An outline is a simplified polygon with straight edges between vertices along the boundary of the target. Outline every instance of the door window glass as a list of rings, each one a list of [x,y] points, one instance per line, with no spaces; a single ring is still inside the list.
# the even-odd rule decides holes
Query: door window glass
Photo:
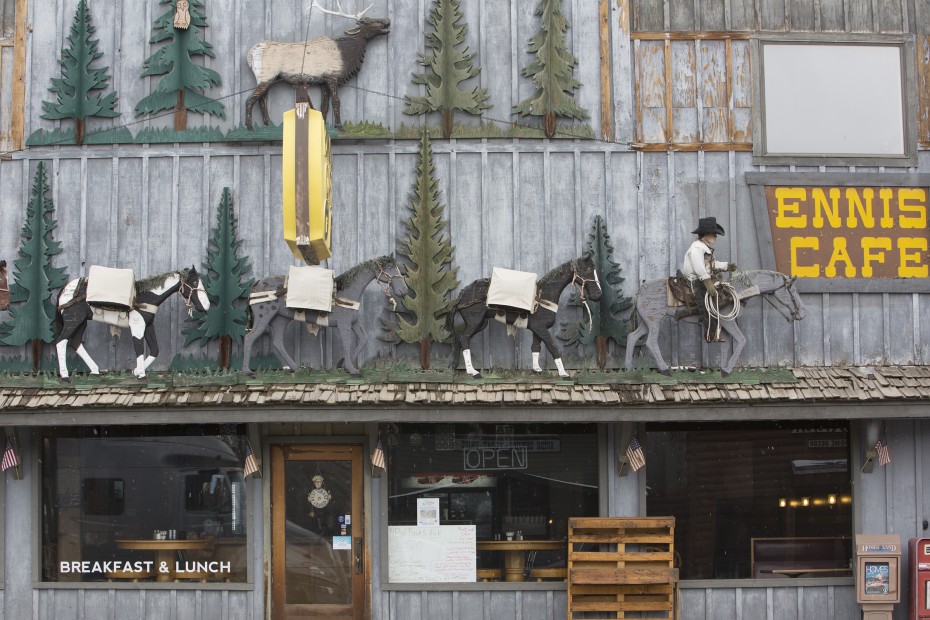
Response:
[[[285,508],[286,514],[285,539],[286,604],[326,604],[347,605],[352,603],[352,556],[351,541],[353,524],[352,517],[351,461],[291,461],[285,463]]]

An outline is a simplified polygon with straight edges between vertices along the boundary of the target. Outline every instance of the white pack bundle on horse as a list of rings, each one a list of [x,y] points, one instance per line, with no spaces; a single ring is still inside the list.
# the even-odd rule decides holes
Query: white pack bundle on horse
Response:
[[[86,295],[87,304],[105,309],[127,311],[131,309],[135,301],[135,277],[132,269],[124,269],[110,268],[93,265],[88,271]]]
[[[291,266],[289,272],[287,283],[286,307],[296,309],[331,312],[332,308],[335,288],[335,276],[333,271],[319,266]]]
[[[518,271],[495,267],[492,271],[492,275],[487,296],[487,305],[492,308],[501,307],[522,309],[532,313],[536,308],[537,286],[537,274],[530,272]]]

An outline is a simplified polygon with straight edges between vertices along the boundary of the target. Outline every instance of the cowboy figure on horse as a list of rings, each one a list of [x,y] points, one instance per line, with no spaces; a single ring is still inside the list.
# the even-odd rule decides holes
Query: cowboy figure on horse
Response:
[[[714,260],[714,246],[718,236],[726,235],[723,227],[718,224],[715,217],[699,218],[698,226],[692,233],[698,236],[685,253],[681,274],[689,283],[697,306],[699,319],[704,329],[706,342],[726,342],[720,335],[719,319],[707,310],[706,294],[715,300],[718,293],[718,286],[721,282],[720,273],[724,271],[736,271],[736,263]]]

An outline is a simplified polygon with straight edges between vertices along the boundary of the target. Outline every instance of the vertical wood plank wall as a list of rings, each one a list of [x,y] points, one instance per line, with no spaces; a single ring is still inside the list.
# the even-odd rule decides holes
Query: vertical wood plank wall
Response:
[[[565,40],[580,61],[578,103],[591,113],[591,126],[601,135],[601,102],[615,106],[604,118],[615,118],[616,140],[435,140],[437,174],[463,285],[499,265],[542,273],[582,252],[594,215],[605,217],[623,270],[623,294],[633,297],[640,281],[674,273],[697,218],[714,214],[727,230],[718,254],[746,268],[759,267],[759,250],[744,172],[757,170],[747,152],[631,152],[630,32],[707,29],[846,32],[902,32],[924,30],[930,11],[922,0],[902,4],[899,0],[830,2],[670,0],[609,1],[606,32],[600,28],[604,9],[599,3],[565,1],[562,6],[572,25]],[[202,262],[222,188],[231,187],[254,277],[283,273],[293,261],[280,238],[280,162],[277,146],[219,144],[34,148],[21,153],[26,160],[0,163],[0,204],[6,217],[0,236],[0,259],[15,256],[36,160],[48,160],[63,254],[55,259],[75,278],[93,264],[134,268],[141,276]],[[921,327],[930,313],[925,295],[805,295],[811,313],[802,324],[789,325],[756,300],[741,319],[749,340],[741,365],[923,363],[930,330]],[[335,143],[333,268],[340,272],[365,259],[396,250],[417,159],[414,141]],[[297,0],[215,1],[206,3],[208,27],[203,31],[218,55],[204,64],[220,72],[224,83],[208,92],[226,104],[226,120],[190,115],[191,126],[205,123],[227,129],[241,123],[245,99],[254,80],[245,62],[245,50],[260,39],[294,40],[342,31],[351,21],[304,10]],[[375,121],[389,127],[423,123],[423,118],[404,116],[401,97],[418,92],[410,80],[416,54],[423,46],[427,0],[378,0],[368,14],[390,16],[392,33],[371,41],[362,73],[341,91],[343,119]],[[473,82],[489,89],[493,106],[484,121],[511,121],[510,106],[532,94],[533,84],[519,73],[530,57],[525,48],[538,23],[532,2],[519,2],[502,12],[492,1],[462,3],[469,29],[468,43],[483,71]],[[118,119],[90,119],[88,131],[114,123],[131,124],[132,131],[171,124],[170,114],[153,120],[134,118],[132,107],[153,88],[156,78],[139,78],[143,62],[153,51],[147,40],[161,5],[146,2],[144,12],[128,1],[92,5],[102,59],[110,67],[122,114]],[[57,61],[77,0],[29,3],[26,132],[70,125],[41,119],[41,101],[54,98],[47,88],[60,71]],[[509,341],[500,325],[492,325],[474,344],[475,361],[484,366],[529,364],[529,337]],[[727,348],[702,345],[693,325],[665,330],[662,346],[672,364],[716,364]],[[182,349],[180,304],[169,303],[156,324],[162,353],[154,368],[165,368],[176,354],[198,355],[198,348]],[[134,356],[128,337],[112,346],[106,329],[90,326],[87,347],[103,367],[128,368]],[[343,355],[328,333],[316,338],[294,328],[287,338],[305,364],[317,367]],[[364,297],[363,317],[372,336],[379,332],[382,296],[373,286]],[[411,347],[387,345],[372,337],[360,361],[392,355],[415,356]],[[274,117],[288,107],[293,90],[280,84],[271,90],[270,105]],[[567,364],[577,367],[593,364],[592,350],[567,350]],[[611,80],[601,74],[602,35],[610,39]],[[616,365],[623,351],[612,349],[611,365]],[[474,118],[458,112],[456,120],[473,124]],[[434,347],[441,361],[449,349]],[[7,348],[0,355],[19,355]]]
[[[605,1],[563,0],[571,52],[580,59],[578,99],[598,137],[612,124],[614,141],[472,140],[434,141],[435,162],[462,285],[500,265],[541,273],[581,252],[595,214],[606,218],[622,270],[624,295],[633,295],[640,280],[667,276],[677,265],[697,218],[714,214],[727,230],[718,253],[747,269],[761,263],[745,173],[758,170],[746,152],[646,153],[631,151],[635,121],[631,33],[643,31],[746,31],[926,34],[930,29],[930,2],[918,0],[607,0],[610,71],[606,80],[599,64],[603,42],[599,25]],[[63,254],[55,260],[75,278],[93,264],[134,268],[142,276],[203,261],[222,187],[232,188],[243,243],[256,277],[284,272],[293,261],[281,239],[279,146],[216,144],[35,148],[0,163],[0,258],[14,259],[37,160],[48,161]],[[924,364],[930,354],[930,300],[927,295],[811,294],[803,298],[810,311],[803,323],[792,325],[758,303],[750,304],[742,320],[749,339],[742,365]],[[22,531],[38,537],[28,481],[7,484],[4,589],[0,593],[4,617],[45,619],[116,618],[128,612],[141,618],[256,619],[264,614],[260,578],[257,592],[33,589],[32,558],[20,552]],[[415,141],[372,141],[335,144],[334,187],[335,212],[333,269],[341,271],[362,260],[395,251],[418,156]],[[306,10],[299,0],[205,0],[209,26],[204,32],[218,56],[203,63],[221,74],[223,83],[206,94],[224,99],[226,120],[189,115],[189,125],[239,126],[254,79],[244,60],[247,48],[265,38],[287,41],[342,32],[352,22]],[[422,118],[403,115],[403,96],[421,93],[409,80],[423,46],[430,0],[376,0],[368,14],[392,19],[392,34],[372,41],[361,74],[341,91],[343,120],[378,122],[389,128],[423,124]],[[462,5],[469,26],[468,45],[482,71],[470,84],[488,88],[492,105],[484,121],[510,123],[512,105],[532,94],[534,85],[522,75],[528,41],[536,29],[535,1],[466,0]],[[930,460],[920,456],[930,443],[930,423],[901,421],[888,425],[895,451],[893,465],[864,478],[859,492],[864,508],[863,527],[916,535],[930,509]],[[118,120],[90,119],[88,131],[131,122],[130,131],[171,125],[170,116],[138,120],[131,110],[159,78],[140,78],[153,20],[164,9],[155,0],[91,3],[103,58],[120,99]],[[378,528],[374,528],[373,616],[376,620],[564,617],[565,597],[562,591],[408,592],[380,590]],[[683,589],[684,620],[855,618],[854,592],[848,587]],[[78,0],[29,1],[25,76],[25,132],[69,126],[40,118],[73,15]],[[502,327],[493,324],[473,349],[482,366],[529,364],[529,338],[507,339]],[[724,348],[703,346],[694,330],[672,328],[661,342],[672,364],[717,363]],[[175,354],[199,354],[183,347],[181,305],[172,301],[157,318],[161,354],[155,368],[165,368]],[[105,327],[88,329],[88,349],[105,368],[129,368],[134,357],[128,337],[113,345]],[[361,361],[392,354],[415,358],[414,348],[392,347],[376,340],[382,295],[373,287],[363,301],[366,325],[372,337]],[[342,355],[328,334],[316,339],[297,329],[287,336],[306,364],[318,366]],[[291,88],[274,86],[268,102],[275,119],[293,102]],[[630,514],[624,481],[611,480],[611,513]],[[571,367],[593,364],[594,351],[565,351]],[[878,168],[797,168],[793,172],[876,172]],[[2,48],[0,79],[8,85],[10,48]],[[253,483],[253,520],[262,514],[260,483]],[[263,559],[258,541],[252,565],[260,570]],[[920,153],[918,170],[927,170],[927,153]],[[375,479],[371,495],[377,499],[383,479]],[[342,0],[347,11],[368,4]],[[456,113],[457,122],[474,124],[474,118]],[[0,356],[23,353],[6,347]],[[624,351],[612,350],[612,365]]]
[[[744,172],[753,170],[750,153],[630,153],[599,142],[560,143],[462,140],[434,143],[434,158],[462,285],[489,274],[496,265],[542,273],[582,252],[595,214],[605,218],[623,272],[622,294],[634,297],[640,281],[674,274],[697,218],[713,214],[728,232],[718,243],[718,257],[736,261],[742,269],[760,267],[759,247]],[[254,277],[285,273],[294,260],[281,239],[280,160],[277,146],[216,146],[207,150],[190,145],[28,151],[33,159],[0,163],[0,206],[8,217],[0,232],[0,258],[14,258],[37,159],[48,161],[62,254],[54,259],[74,277],[84,274],[91,263],[133,269],[142,276],[203,262],[222,187],[231,186],[245,254],[252,259]],[[772,308],[754,299],[740,318],[749,340],[740,360],[741,365],[865,365],[925,363],[930,339],[930,299],[924,294],[805,294],[808,317],[791,325]],[[338,143],[334,148],[334,256],[329,263],[338,273],[365,259],[392,252],[404,219],[418,148],[414,140],[375,145]],[[673,365],[718,364],[729,345],[703,345],[694,325],[668,323],[661,344]],[[501,325],[492,324],[473,352],[482,367],[529,364],[529,337],[521,334],[512,342]],[[165,368],[176,354],[200,356],[199,346],[183,348],[183,304],[171,299],[159,314],[155,326],[162,351],[155,368]],[[394,347],[378,340],[380,314],[386,317],[383,292],[372,285],[364,297],[363,310],[370,339],[361,362],[392,355],[415,359],[413,345]],[[90,324],[86,349],[106,368],[130,368],[135,358],[129,337],[112,342],[105,326]],[[288,335],[290,346],[301,347],[301,362],[315,367],[341,357],[338,345],[329,345],[329,333],[316,338],[294,328]],[[594,350],[565,349],[565,357],[572,368],[594,365]],[[611,345],[611,365],[618,365],[624,351]],[[436,346],[439,362],[448,359],[448,347]],[[20,350],[4,347],[0,355],[18,355]],[[577,307],[566,309],[567,318],[578,313]]]

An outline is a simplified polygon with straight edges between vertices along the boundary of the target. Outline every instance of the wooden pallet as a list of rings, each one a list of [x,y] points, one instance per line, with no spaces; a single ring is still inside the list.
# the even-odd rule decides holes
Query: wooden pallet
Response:
[[[626,618],[678,620],[678,569],[674,567],[674,517],[655,517],[651,518],[571,518],[568,529],[568,620],[583,617],[574,614],[597,613],[597,617],[622,619]]]

